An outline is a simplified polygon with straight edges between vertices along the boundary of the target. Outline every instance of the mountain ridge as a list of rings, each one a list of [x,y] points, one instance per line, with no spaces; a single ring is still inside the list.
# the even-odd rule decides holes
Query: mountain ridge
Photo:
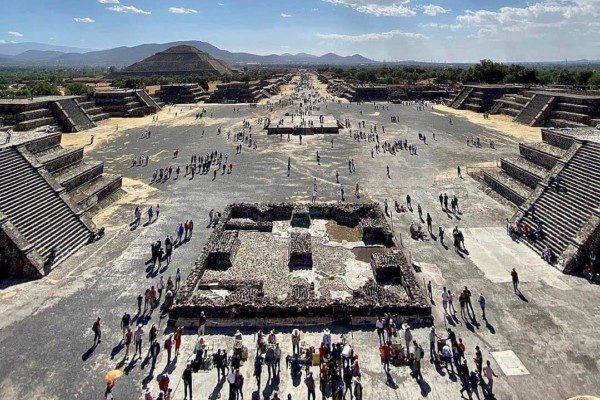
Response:
[[[42,44],[36,44],[35,48],[26,50],[22,53],[15,54],[8,54],[0,44],[0,54],[4,57],[10,57],[10,61],[6,62],[0,59],[0,65],[5,66],[45,66],[78,67],[113,67],[122,68],[128,66],[174,46],[186,45],[194,47],[214,57],[233,65],[322,65],[330,64],[343,65],[377,64],[378,62],[356,54],[351,56],[341,56],[333,53],[329,53],[319,56],[303,53],[292,54],[288,53],[282,54],[257,55],[245,52],[232,52],[221,49],[209,43],[200,41],[178,41],[165,43],[150,43],[133,46],[121,46],[109,49],[80,52],[71,51],[61,52],[53,57],[48,57],[47,51],[57,51],[48,49],[42,50]],[[35,49],[37,53],[31,53]],[[25,57],[23,53],[28,53]]]

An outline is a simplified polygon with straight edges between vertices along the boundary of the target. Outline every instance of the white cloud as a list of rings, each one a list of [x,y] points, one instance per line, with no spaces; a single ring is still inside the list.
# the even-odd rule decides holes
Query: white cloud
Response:
[[[99,3],[104,4],[120,4],[120,1],[118,0],[98,0]]]
[[[430,4],[428,5],[423,6],[423,13],[430,16],[435,16],[438,14],[443,14],[447,13],[451,11],[450,9],[445,9],[444,7],[437,5]]]
[[[321,0],[336,5],[340,5],[352,8],[358,12],[378,16],[390,16],[394,17],[403,16],[412,16],[416,15],[416,11],[412,8],[406,6],[411,0],[402,0],[398,1],[390,0]]]
[[[420,24],[419,26],[422,28],[429,28],[448,29],[454,31],[462,28],[464,27],[460,24],[443,24],[435,23],[431,22],[433,23]]]
[[[170,7],[169,10],[170,13],[177,14],[196,14],[199,12],[196,10],[191,8],[175,7]]]
[[[86,23],[84,24],[94,23],[95,21],[94,19],[87,17],[82,18],[78,17],[74,17],[73,20],[78,23]]]
[[[140,14],[149,15],[152,13],[141,9],[134,7],[136,6],[121,5],[118,5],[114,6],[108,7],[108,10],[121,13],[127,13]]]
[[[24,35],[22,33],[15,31],[9,31],[8,34],[15,37],[23,37]]]
[[[429,39],[428,37],[419,33],[406,32],[399,30],[391,30],[391,31],[375,33],[369,33],[356,35],[336,34],[333,33],[329,34],[317,33],[316,36],[322,39],[328,40],[352,42],[356,43],[361,42],[384,40],[399,37],[414,40],[418,39],[423,40]]]
[[[216,4],[220,5],[218,6],[223,6],[224,4],[220,2]]]
[[[2,39],[0,39],[0,44],[4,44],[7,43],[6,40]]]
[[[279,15],[283,18],[289,18],[293,16],[290,14],[282,13]]]
[[[484,10],[465,10],[464,14],[458,16],[457,21],[464,26],[476,28],[476,35],[471,35],[480,38],[497,38],[506,39],[507,35],[527,33],[536,37],[553,36],[564,40],[566,35],[571,34],[576,27],[592,27],[597,21],[600,16],[600,0],[545,0],[523,7],[502,7],[496,11]]]

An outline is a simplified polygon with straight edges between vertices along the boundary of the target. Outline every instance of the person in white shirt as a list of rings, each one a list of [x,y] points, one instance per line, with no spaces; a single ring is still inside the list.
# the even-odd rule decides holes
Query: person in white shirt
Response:
[[[493,370],[490,364],[490,360],[487,360],[486,365],[483,370],[483,374],[484,374],[488,381],[488,392],[491,396],[492,395],[493,387],[493,378],[497,376]]]
[[[443,289],[442,296],[442,303],[445,315],[446,313],[447,315],[448,300],[449,296],[445,286]]]

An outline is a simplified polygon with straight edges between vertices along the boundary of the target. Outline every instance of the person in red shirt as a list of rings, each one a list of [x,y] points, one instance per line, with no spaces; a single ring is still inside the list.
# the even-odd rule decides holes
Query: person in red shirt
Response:
[[[166,393],[169,387],[170,379],[168,375],[168,373],[163,373],[159,379],[159,389],[164,392]]]
[[[391,350],[390,346],[386,343],[384,342],[382,346],[380,348],[380,353],[382,360],[382,361],[384,368],[389,370],[389,366],[391,354]]]

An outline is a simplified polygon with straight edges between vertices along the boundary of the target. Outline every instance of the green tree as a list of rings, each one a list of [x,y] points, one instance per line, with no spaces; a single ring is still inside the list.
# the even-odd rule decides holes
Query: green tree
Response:
[[[60,92],[57,87],[53,84],[47,81],[41,81],[34,84],[30,89],[33,96],[41,96],[60,95]]]
[[[93,88],[83,83],[77,82],[76,82],[68,84],[65,88],[65,94],[68,95],[74,95],[78,96],[87,95],[91,94],[93,92]]]
[[[595,71],[592,75],[588,80],[588,84],[594,88],[596,89],[600,89],[600,71]]]

